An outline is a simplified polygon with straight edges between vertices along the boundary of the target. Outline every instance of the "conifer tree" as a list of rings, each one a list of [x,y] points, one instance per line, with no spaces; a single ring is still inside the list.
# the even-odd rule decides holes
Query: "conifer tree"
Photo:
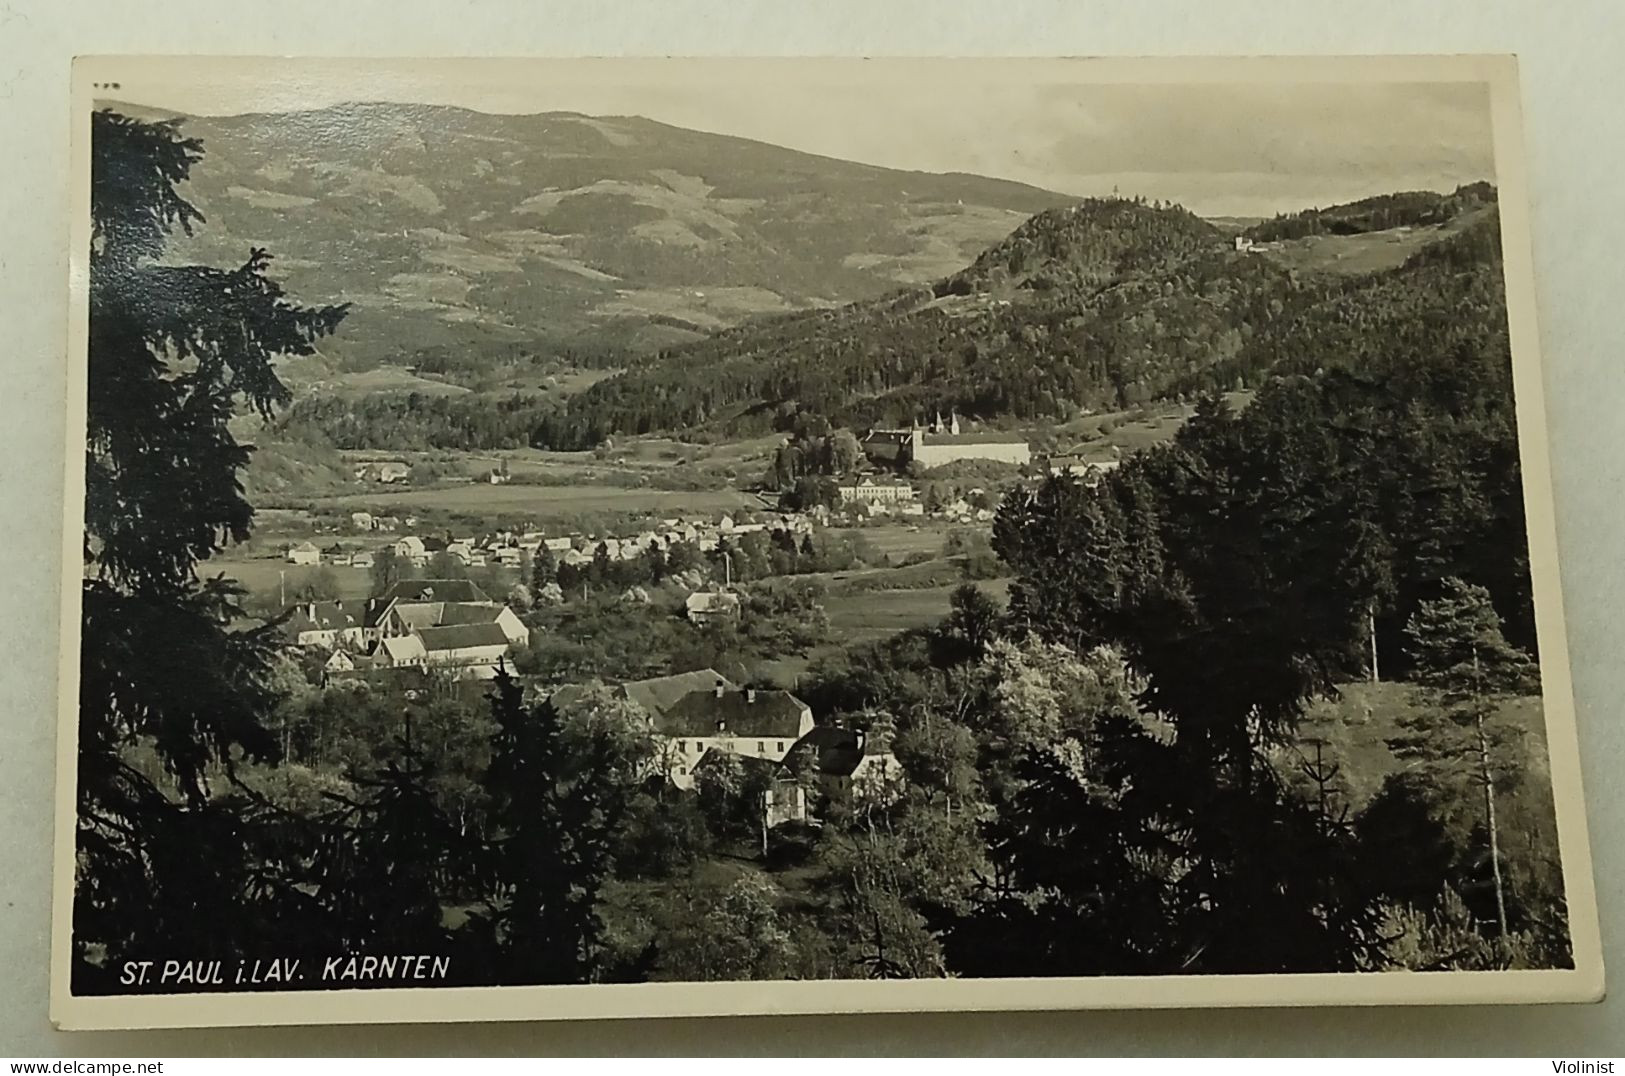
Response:
[[[1407,732],[1390,742],[1397,754],[1443,769],[1466,770],[1481,788],[1484,826],[1488,843],[1499,938],[1508,937],[1509,927],[1497,812],[1497,782],[1513,765],[1503,755],[1518,731],[1495,718],[1500,705],[1510,696],[1534,690],[1539,680],[1535,663],[1505,640],[1487,590],[1452,577],[1444,581],[1440,598],[1420,606],[1407,625],[1417,680],[1432,690],[1440,708],[1411,716],[1403,722]]]
[[[279,744],[263,720],[277,701],[270,687],[274,629],[234,630],[243,592],[221,578],[200,579],[199,564],[231,542],[246,540],[254,517],[239,480],[253,448],[238,442],[229,425],[239,405],[267,418],[290,398],[274,370],[277,356],[311,354],[316,340],[338,327],[346,308],[297,306],[270,277],[271,255],[257,247],[234,269],[165,263],[169,236],[203,223],[203,217],[177,190],[203,155],[202,142],[180,136],[178,122],[146,123],[104,110],[93,116],[85,519],[78,775],[79,879],[75,904],[75,952],[81,959],[98,947],[108,967],[133,951],[197,951],[182,937],[204,923],[214,936],[210,952],[240,952],[271,917],[257,909],[278,887],[264,878],[250,888],[248,817],[231,809],[214,782],[232,783],[235,759],[275,759]],[[156,784],[128,760],[131,747],[145,742],[157,753],[174,791]],[[202,843],[203,826],[221,838]]]
[[[550,585],[558,583],[558,561],[553,551],[544,543],[539,545],[532,556],[532,566],[531,585],[533,594],[539,594]]]
[[[519,684],[500,669],[491,699],[496,728],[492,760],[484,778],[494,832],[488,856],[496,956],[493,977],[508,983],[579,983],[603,976],[603,926],[598,910],[600,891],[612,872],[614,843],[645,760],[628,738],[625,720],[615,714],[584,714],[574,735],[561,712],[549,701],[527,707]]]

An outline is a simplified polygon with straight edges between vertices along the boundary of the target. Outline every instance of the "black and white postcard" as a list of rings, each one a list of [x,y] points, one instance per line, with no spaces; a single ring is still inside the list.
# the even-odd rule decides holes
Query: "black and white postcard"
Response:
[[[64,1027],[1153,1006],[1594,1001],[1603,985],[1555,551],[1516,69],[1510,58],[1070,60],[345,60],[109,57],[76,62],[70,348],[66,501],[53,1016]]]

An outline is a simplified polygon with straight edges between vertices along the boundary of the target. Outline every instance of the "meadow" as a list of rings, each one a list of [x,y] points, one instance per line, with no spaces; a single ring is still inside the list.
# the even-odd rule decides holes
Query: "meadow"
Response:
[[[380,489],[317,500],[317,506],[395,513],[411,510],[436,510],[455,512],[521,513],[541,521],[561,519],[592,512],[635,512],[659,515],[714,514],[762,506],[761,498],[736,490],[675,491],[582,485],[549,486],[521,484],[497,485],[470,483],[437,488],[415,489]]]

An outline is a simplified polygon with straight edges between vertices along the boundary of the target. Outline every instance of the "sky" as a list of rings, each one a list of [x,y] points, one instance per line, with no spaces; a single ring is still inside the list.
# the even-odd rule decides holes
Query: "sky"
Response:
[[[356,100],[449,104],[502,113],[573,111],[598,116],[629,115],[875,165],[936,172],[959,171],[1011,179],[1078,196],[1118,193],[1175,201],[1203,215],[1261,216],[1397,190],[1440,189],[1494,177],[1489,91],[1485,83],[1319,80],[1310,66],[1303,81],[1239,80],[1232,65],[1215,81],[1169,82],[1165,63],[1155,83],[1093,76],[1076,61],[548,61],[479,61],[364,65],[274,61],[279,78],[267,79],[237,67],[167,68],[120,83],[119,100],[202,115],[312,108]]]

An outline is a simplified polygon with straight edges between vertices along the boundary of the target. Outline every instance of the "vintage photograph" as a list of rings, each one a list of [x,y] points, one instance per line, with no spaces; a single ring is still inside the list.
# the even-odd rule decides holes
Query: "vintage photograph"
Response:
[[[998,1007],[976,980],[1066,980],[1034,1004],[1089,1004],[1089,982],[1304,975],[1496,992],[1496,976],[1578,1001],[1600,983],[1548,502],[1537,362],[1509,318],[1509,286],[1528,295],[1527,252],[1503,230],[1526,196],[1497,171],[1515,101],[1470,65],[1203,63],[1132,66],[1080,61],[106,61],[78,64],[76,277],[69,478],[58,987],[69,999],[218,995],[303,994],[315,1020],[345,1011],[312,992],[723,983],[870,984],[868,1008],[925,979],[952,984],[933,1007]],[[796,1011],[793,997],[756,984],[707,1011]]]

